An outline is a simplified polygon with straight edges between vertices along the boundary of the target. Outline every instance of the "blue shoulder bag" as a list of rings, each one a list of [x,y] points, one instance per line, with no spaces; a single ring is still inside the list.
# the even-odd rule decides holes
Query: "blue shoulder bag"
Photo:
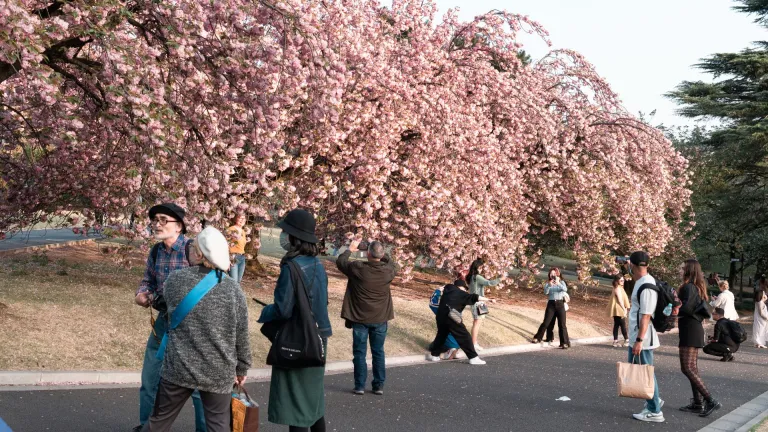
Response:
[[[211,270],[182,300],[172,313],[170,319],[170,325],[162,339],[156,355],[156,359],[163,359],[169,332],[177,327],[205,295],[221,281],[221,270]]]

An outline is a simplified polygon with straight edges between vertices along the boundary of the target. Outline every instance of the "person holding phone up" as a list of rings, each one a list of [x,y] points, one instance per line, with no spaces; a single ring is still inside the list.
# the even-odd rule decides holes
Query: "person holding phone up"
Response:
[[[531,340],[532,343],[540,343],[545,332],[550,325],[553,319],[557,318],[560,343],[560,349],[567,349],[571,347],[566,324],[566,314],[565,299],[567,295],[567,286],[560,276],[560,270],[556,267],[550,268],[548,280],[544,286],[544,293],[549,298],[545,312],[544,319],[537,332]]]

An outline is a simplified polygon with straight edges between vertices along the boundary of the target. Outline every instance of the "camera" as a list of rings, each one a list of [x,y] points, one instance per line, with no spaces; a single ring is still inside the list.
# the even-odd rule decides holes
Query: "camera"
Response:
[[[629,258],[627,257],[620,256],[616,256],[615,258],[615,262],[621,264],[628,262]]]

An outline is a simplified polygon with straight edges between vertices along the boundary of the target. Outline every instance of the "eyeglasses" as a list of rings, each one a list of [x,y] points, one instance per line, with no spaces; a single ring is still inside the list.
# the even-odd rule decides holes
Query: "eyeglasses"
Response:
[[[156,224],[160,226],[165,226],[167,223],[172,222],[179,222],[179,221],[171,219],[165,218],[154,218],[152,221],[153,224]]]

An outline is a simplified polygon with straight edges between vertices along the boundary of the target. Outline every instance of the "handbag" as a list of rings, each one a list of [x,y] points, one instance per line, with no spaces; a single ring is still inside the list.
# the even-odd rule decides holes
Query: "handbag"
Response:
[[[565,294],[563,298],[564,304],[564,310],[567,311],[569,310],[569,306],[570,298],[568,294]]]
[[[633,356],[632,363],[617,362],[617,386],[618,396],[623,397],[635,398],[648,400],[652,398],[654,393],[654,366],[645,364],[644,366],[640,357],[640,364],[635,364],[634,359],[638,356]]]
[[[291,316],[282,322],[276,333],[271,347],[268,353],[266,363],[271,366],[294,369],[325,366],[325,356],[323,342],[320,336],[318,326],[309,302],[309,296],[303,278],[303,271],[292,259],[288,264],[293,282],[295,303]]]
[[[236,392],[232,391],[231,410],[231,428],[232,432],[259,432],[259,405],[251,399],[244,387],[240,386],[236,386]]]
[[[449,318],[458,324],[462,324],[463,322],[463,318],[461,312],[458,311],[450,306],[446,306],[449,310],[449,315],[448,313]]]
[[[478,302],[475,304],[477,315],[480,316],[485,315],[489,313],[489,309],[487,305],[483,302]]]

